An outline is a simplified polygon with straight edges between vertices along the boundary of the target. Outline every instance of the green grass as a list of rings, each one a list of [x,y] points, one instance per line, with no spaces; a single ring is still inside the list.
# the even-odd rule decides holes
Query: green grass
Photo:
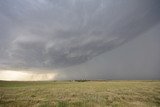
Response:
[[[53,82],[55,81],[45,82],[12,82],[0,81],[0,107],[160,107],[160,81],[77,81],[73,82],[65,81]]]

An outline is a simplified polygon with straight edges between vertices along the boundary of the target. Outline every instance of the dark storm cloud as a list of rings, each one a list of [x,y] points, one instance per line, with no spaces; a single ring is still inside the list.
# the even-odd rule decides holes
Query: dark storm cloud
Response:
[[[107,51],[111,50],[140,35],[160,22],[160,17],[160,4],[159,0],[120,0],[116,1],[110,0],[33,0],[0,0],[0,59],[0,67],[9,67],[44,68],[61,68],[74,65],[80,64],[85,62]]]

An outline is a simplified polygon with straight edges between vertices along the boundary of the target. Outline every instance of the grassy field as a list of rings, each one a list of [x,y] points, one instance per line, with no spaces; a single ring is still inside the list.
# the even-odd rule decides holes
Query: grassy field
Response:
[[[160,107],[160,81],[97,81],[77,82],[62,81],[56,82],[52,81],[48,82],[12,82],[0,81],[0,107]]]

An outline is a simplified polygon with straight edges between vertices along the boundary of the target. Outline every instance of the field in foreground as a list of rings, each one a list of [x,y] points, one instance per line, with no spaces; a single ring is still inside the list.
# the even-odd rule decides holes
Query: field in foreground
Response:
[[[160,81],[97,81],[77,82],[62,81],[56,82],[52,81],[48,82],[12,82],[0,81],[0,107],[160,107]]]

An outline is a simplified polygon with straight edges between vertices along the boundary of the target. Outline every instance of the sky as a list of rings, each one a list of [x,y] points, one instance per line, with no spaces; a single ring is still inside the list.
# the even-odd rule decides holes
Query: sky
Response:
[[[160,0],[0,0],[0,80],[53,80],[88,79],[160,79],[160,11]]]

